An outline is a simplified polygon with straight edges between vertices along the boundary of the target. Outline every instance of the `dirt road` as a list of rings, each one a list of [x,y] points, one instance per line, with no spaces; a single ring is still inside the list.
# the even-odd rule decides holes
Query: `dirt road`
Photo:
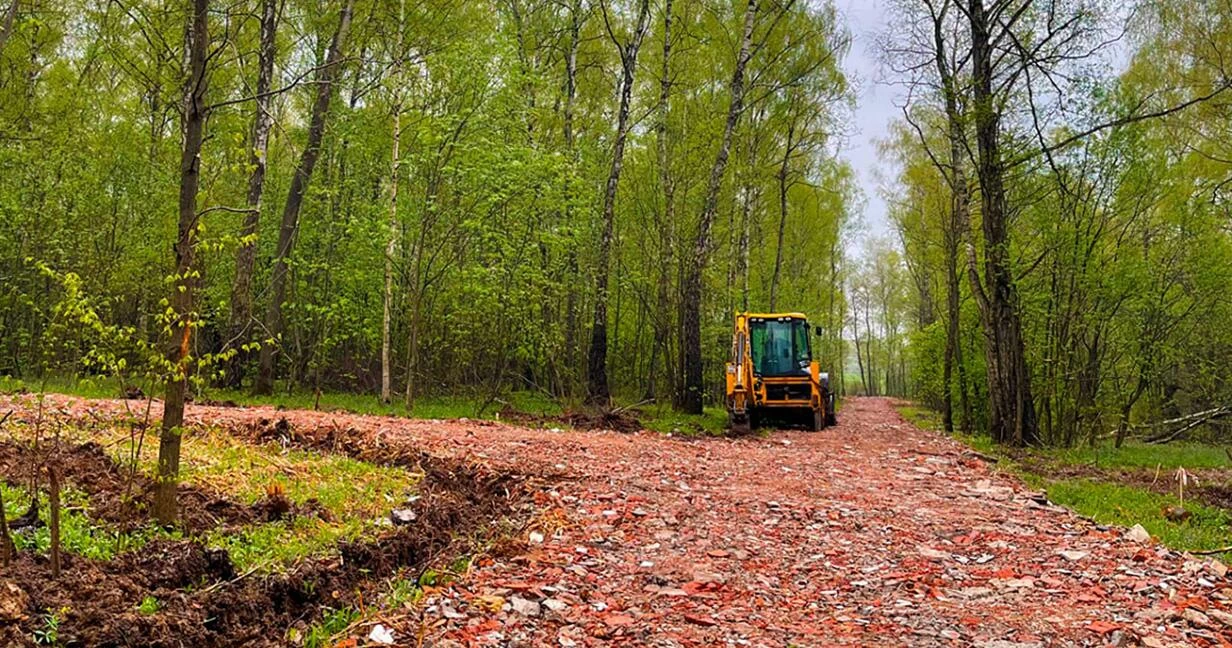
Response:
[[[190,407],[189,421],[228,426],[285,416],[295,427],[343,426],[393,444],[411,444],[439,456],[466,456],[520,473],[545,476],[531,527],[513,548],[485,559],[465,578],[427,597],[427,646],[685,646],[972,645],[1004,648],[1063,645],[1228,645],[1232,615],[1224,612],[1232,589],[1221,568],[1125,537],[1125,530],[1103,528],[1049,504],[1015,478],[999,472],[951,439],[907,425],[885,399],[852,399],[842,411],[840,427],[820,433],[780,432],[754,439],[669,439],[655,434],[536,430],[478,421],[437,422],[252,408]],[[117,404],[93,401],[87,407],[112,410]],[[418,629],[398,627],[402,638]]]

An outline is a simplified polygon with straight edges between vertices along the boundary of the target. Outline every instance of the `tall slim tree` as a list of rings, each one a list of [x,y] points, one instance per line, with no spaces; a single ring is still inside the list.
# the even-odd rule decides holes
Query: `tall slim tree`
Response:
[[[163,419],[161,427],[158,460],[158,477],[155,494],[154,513],[159,522],[166,525],[174,524],[177,516],[177,489],[180,460],[181,440],[187,382],[192,369],[191,338],[194,325],[195,296],[200,276],[195,256],[199,221],[197,198],[200,182],[201,152],[207,115],[206,94],[207,86],[208,26],[208,0],[193,0],[191,24],[186,41],[189,75],[184,85],[183,116],[183,143],[181,147],[178,231],[175,246],[175,279],[169,305],[175,319],[170,324],[171,336],[166,356],[170,371],[166,384]]]
[[[236,253],[234,282],[232,286],[229,343],[239,348],[224,374],[223,383],[235,389],[241,386],[245,352],[242,347],[248,342],[253,320],[253,278],[255,267],[257,244],[267,166],[267,152],[270,132],[273,124],[272,104],[273,96],[271,92],[276,54],[276,40],[280,9],[280,0],[263,0],[262,7],[255,102],[250,138],[249,165],[251,169],[246,197],[246,210],[240,232],[241,240]]]
[[[730,101],[720,145],[711,169],[691,258],[685,269],[682,291],[681,317],[684,384],[681,405],[684,412],[700,414],[703,410],[703,394],[704,388],[701,343],[701,305],[703,276],[712,246],[711,231],[718,208],[718,199],[727,166],[734,134],[744,109],[745,71],[753,52],[753,34],[759,5],[757,0],[749,0],[744,16],[742,37],[730,86]]]
[[[656,360],[662,358],[664,375],[669,387],[674,388],[673,359],[670,352],[671,318],[670,300],[672,276],[675,271],[675,260],[674,249],[676,245],[674,203],[674,184],[669,153],[668,130],[672,81],[673,13],[673,0],[665,0],[663,10],[663,37],[661,69],[659,83],[659,100],[655,130],[656,158],[663,204],[657,224],[659,233],[661,257],[659,262],[656,292],[657,310],[652,316],[654,335],[646,388],[646,400],[655,399],[658,393],[657,376],[658,368]]]
[[[398,191],[400,168],[401,122],[403,107],[403,65],[405,57],[403,50],[405,23],[405,0],[399,0],[397,30],[395,40],[391,95],[392,99],[391,156],[388,190],[388,237],[385,250],[381,362],[381,400],[385,403],[391,402],[392,392],[391,332],[393,312],[394,284],[394,257],[398,248],[400,228],[398,217]]]
[[[321,153],[324,134],[335,86],[342,73],[343,53],[352,20],[354,0],[347,0],[340,14],[338,24],[327,52],[325,63],[317,74],[315,100],[313,104],[306,143],[293,176],[282,216],[271,284],[271,295],[265,322],[269,335],[274,339],[273,344],[266,343],[261,346],[259,371],[253,391],[258,394],[272,394],[275,375],[275,347],[282,343],[280,338],[284,328],[283,309],[288,279],[289,259],[294,244],[301,209],[317,162]]]
[[[599,243],[595,290],[595,307],[588,361],[588,401],[594,404],[607,404],[610,399],[606,362],[608,348],[607,323],[608,291],[611,251],[614,229],[615,205],[626,143],[630,127],[630,108],[639,52],[649,24],[649,0],[641,0],[633,34],[628,42],[623,42],[614,32],[605,1],[600,4],[608,34],[618,51],[621,63],[621,79],[616,133],[614,140],[611,165],[605,187],[602,216],[602,231]]]

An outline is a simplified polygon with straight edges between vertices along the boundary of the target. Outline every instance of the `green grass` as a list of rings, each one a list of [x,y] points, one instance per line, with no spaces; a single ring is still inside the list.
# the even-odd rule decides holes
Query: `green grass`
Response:
[[[342,455],[281,448],[277,443],[253,444],[217,429],[192,430],[183,437],[181,481],[230,500],[250,504],[279,492],[296,505],[316,500],[328,515],[326,521],[315,516],[300,516],[284,521],[251,525],[237,531],[212,530],[199,538],[208,546],[227,549],[239,569],[257,567],[264,571],[280,571],[301,558],[330,553],[339,540],[352,540],[382,531],[391,509],[404,507],[418,491],[422,473],[397,466],[381,466]],[[67,487],[62,494],[64,505],[61,528],[62,547],[66,552],[104,561],[126,551],[135,550],[154,538],[182,538],[181,533],[164,531],[152,525],[132,532],[119,532],[106,523],[90,517],[90,504],[85,494]],[[118,427],[81,428],[69,425],[63,429],[65,443],[95,441],[110,449],[118,463],[128,462],[129,431]],[[14,537],[18,548],[46,554],[50,547],[50,534],[45,527],[24,532]],[[2,485],[8,518],[24,513],[30,502],[29,495],[19,488]],[[139,457],[139,469],[146,475],[154,474],[157,457],[157,442],[148,438]],[[30,430],[15,425],[6,431],[20,436]],[[46,515],[46,498],[44,494],[42,512]]]
[[[1227,546],[1231,516],[1225,511],[1189,500],[1184,501],[1184,508],[1193,515],[1189,520],[1178,523],[1163,517],[1162,510],[1167,506],[1180,506],[1180,501],[1175,495],[1164,495],[1140,489],[1107,482],[1082,479],[1050,480],[1045,487],[1049,500],[1070,508],[1103,524],[1129,527],[1139,523],[1154,537],[1166,546],[1180,550],[1208,550]]]
[[[652,431],[680,435],[721,435],[725,433],[727,424],[727,414],[725,408],[707,407],[701,415],[693,415],[676,412],[668,405],[654,405],[649,407],[641,408],[638,417],[645,428]]]
[[[293,409],[336,411],[373,415],[404,416],[427,419],[481,418],[494,420],[506,403],[519,411],[535,415],[554,416],[563,413],[562,405],[542,392],[520,391],[505,394],[489,403],[481,414],[480,409],[488,399],[480,396],[430,396],[417,399],[413,408],[409,413],[398,393],[390,404],[382,403],[377,395],[345,392],[323,392],[319,398],[311,391],[289,392],[280,386],[273,395],[265,396],[252,395],[249,391],[205,388],[194,394],[196,399],[224,402],[230,401],[243,406],[272,406]],[[122,393],[120,382],[114,378],[100,377],[50,377],[44,380],[25,380],[4,376],[0,380],[0,393],[10,393],[18,391],[59,393],[86,398],[118,398]]]
[[[132,532],[120,532],[90,518],[88,499],[84,493],[66,487],[61,494],[60,538],[62,551],[96,560],[110,560],[118,554],[138,549],[155,538],[177,538],[179,534],[152,527]],[[32,551],[43,554],[50,553],[51,539],[49,528],[45,525],[37,528],[17,530],[12,534],[14,545],[19,551]],[[3,494],[7,519],[13,519],[25,513],[29,507],[30,497],[27,490],[0,483],[0,490]],[[46,493],[40,497],[40,516],[46,522],[49,516]]]
[[[1131,440],[1118,449],[1109,444],[1093,447],[1085,446],[1068,449],[1045,450],[1040,453],[1066,464],[1081,464],[1113,468],[1153,468],[1160,467],[1164,469],[1183,467],[1187,469],[1226,468],[1232,463],[1223,447],[1196,443],[1177,442],[1159,445],[1153,445]]]
[[[161,608],[161,604],[157,598],[152,595],[146,595],[137,607],[139,613],[146,615],[152,615],[157,613]]]
[[[265,497],[271,488],[280,488],[293,503],[301,504],[315,497],[335,518],[382,516],[391,507],[405,503],[415,492],[422,475],[399,467],[378,465],[341,455],[292,449],[284,450],[276,443],[254,444],[239,440],[224,431],[209,429],[185,434],[182,451],[184,480],[246,503],[253,503]],[[155,471],[157,456],[156,444],[146,443],[142,453],[142,469],[151,475]],[[117,459],[123,462],[127,444],[114,445]]]
[[[327,612],[321,620],[311,626],[303,640],[304,648],[327,648],[334,645],[334,639],[342,635],[357,621],[361,619],[361,613],[357,610],[350,608],[343,608]]]
[[[118,382],[112,379],[100,378],[75,378],[55,376],[40,380],[26,380],[5,376],[0,376],[0,393],[11,393],[21,391],[36,393],[42,392],[67,394],[87,398],[116,398],[122,394]]]
[[[245,571],[254,568],[261,572],[277,572],[304,558],[327,554],[342,540],[356,541],[367,534],[377,534],[382,530],[371,521],[353,518],[336,522],[325,522],[315,518],[297,517],[293,519],[255,525],[236,532],[213,531],[206,536],[205,543],[208,547],[226,549],[238,571]]]
[[[1032,487],[1045,490],[1050,501],[1067,507],[1102,524],[1125,526],[1140,524],[1155,538],[1164,545],[1177,550],[1208,550],[1227,546],[1232,520],[1230,512],[1187,499],[1183,505],[1192,515],[1187,521],[1175,522],[1163,516],[1163,510],[1169,506],[1181,506],[1180,498],[1106,480],[1070,478],[1058,479],[1031,470],[1004,452],[985,435],[978,436],[954,434],[955,438],[979,451],[999,458],[998,469],[1015,474]],[[1173,470],[1180,466],[1189,469],[1225,468],[1230,464],[1222,447],[1190,443],[1151,445],[1129,440],[1121,448],[1105,445],[1097,447],[1027,450],[1031,455],[1049,460],[1043,464],[1084,465],[1107,469]],[[939,413],[917,405],[902,405],[897,408],[906,420],[923,429],[942,430]],[[1221,556],[1228,561],[1232,554]]]
[[[340,455],[282,448],[275,443],[254,444],[239,440],[221,430],[209,429],[185,434],[182,449],[184,481],[241,502],[254,503],[267,496],[271,489],[281,490],[292,503],[301,504],[314,498],[331,514],[330,522],[310,516],[254,525],[235,532],[212,531],[204,539],[208,546],[227,549],[238,569],[259,568],[264,571],[277,571],[305,557],[327,553],[341,540],[356,540],[368,533],[380,532],[379,520],[385,520],[391,509],[404,506],[416,492],[423,475],[400,467],[382,466]],[[157,449],[154,443],[146,443],[141,456],[141,469],[149,475],[155,470]],[[128,450],[124,443],[114,443],[117,459]],[[121,442],[123,431],[113,430],[114,441]]]

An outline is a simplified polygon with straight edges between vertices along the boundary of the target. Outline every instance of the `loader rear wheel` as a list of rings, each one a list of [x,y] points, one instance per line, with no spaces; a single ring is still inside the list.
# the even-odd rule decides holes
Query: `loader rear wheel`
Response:
[[[813,410],[812,415],[812,432],[821,432],[826,426],[826,417],[820,410]]]
[[[826,396],[827,398],[825,420],[826,425],[832,427],[838,424],[836,411],[835,410],[835,398],[832,392]]]

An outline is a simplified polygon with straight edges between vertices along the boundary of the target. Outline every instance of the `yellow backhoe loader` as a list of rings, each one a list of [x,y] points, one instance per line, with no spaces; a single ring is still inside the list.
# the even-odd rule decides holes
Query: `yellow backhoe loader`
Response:
[[[818,362],[813,359],[810,341],[811,330],[805,315],[798,313],[765,314],[737,313],[734,319],[731,361],[726,366],[726,401],[731,431],[735,434],[748,433],[765,418],[790,418],[803,423],[815,431],[837,424],[834,396],[830,389],[828,374],[820,372]]]

